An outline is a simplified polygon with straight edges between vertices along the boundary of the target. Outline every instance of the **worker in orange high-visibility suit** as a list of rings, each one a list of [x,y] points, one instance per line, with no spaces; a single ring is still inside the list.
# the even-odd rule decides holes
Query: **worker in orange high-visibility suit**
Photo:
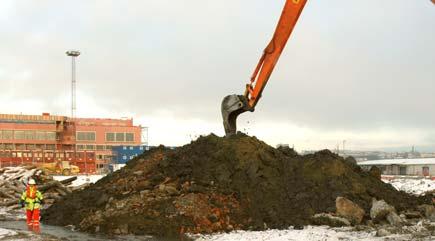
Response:
[[[43,200],[43,195],[37,189],[36,183],[34,179],[30,179],[27,186],[25,191],[23,193],[20,200],[21,207],[26,207],[27,224],[30,231],[40,232],[40,210]]]

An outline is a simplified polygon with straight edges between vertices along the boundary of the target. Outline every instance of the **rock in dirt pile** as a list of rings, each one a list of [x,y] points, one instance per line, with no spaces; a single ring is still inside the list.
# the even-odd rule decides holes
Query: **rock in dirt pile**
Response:
[[[369,173],[361,170],[352,159],[344,159],[326,150],[309,155],[301,156],[289,148],[274,148],[255,138],[242,134],[238,134],[229,138],[221,138],[211,134],[173,151],[163,147],[156,148],[129,162],[126,167],[106,177],[82,191],[72,193],[61,202],[56,203],[43,214],[43,222],[55,225],[74,225],[85,231],[118,234],[146,234],[162,236],[179,235],[179,233],[207,233],[237,229],[261,230],[268,228],[287,228],[291,225],[303,225],[312,223],[314,214],[336,212],[336,197],[345,197],[360,206],[365,212],[365,218],[369,218],[373,198],[385,200],[398,211],[404,210],[430,201],[423,197],[419,198],[397,191],[390,185],[383,182]]]

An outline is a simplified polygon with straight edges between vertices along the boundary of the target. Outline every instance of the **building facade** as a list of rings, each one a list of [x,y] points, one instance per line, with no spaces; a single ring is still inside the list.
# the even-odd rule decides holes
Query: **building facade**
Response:
[[[59,160],[63,160],[70,161],[77,164],[85,172],[104,172],[108,170],[108,164],[113,160],[113,148],[117,146],[129,145],[130,146],[140,146],[142,138],[142,127],[133,125],[133,119],[72,118],[64,116],[56,116],[44,113],[41,115],[18,115],[0,114],[0,163],[2,166],[7,165],[18,165],[21,160],[21,164],[28,163],[49,162]]]
[[[368,161],[358,162],[358,165],[367,170],[374,166],[378,167],[384,175],[393,175],[416,176],[426,176],[435,177],[435,158],[422,158],[418,159],[391,159]]]

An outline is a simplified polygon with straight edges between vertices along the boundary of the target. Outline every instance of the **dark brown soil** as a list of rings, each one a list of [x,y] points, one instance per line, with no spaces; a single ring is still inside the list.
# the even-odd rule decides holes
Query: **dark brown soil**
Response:
[[[253,137],[238,134],[230,138],[221,138],[214,135],[206,136],[175,150],[159,147],[129,162],[125,168],[102,179],[94,185],[82,191],[74,193],[54,205],[43,213],[43,222],[53,225],[74,225],[85,231],[115,234],[146,234],[162,236],[176,236],[183,232],[207,233],[237,229],[261,230],[268,228],[287,228],[292,225],[303,225],[311,223],[311,218],[315,213],[335,212],[335,200],[337,196],[343,196],[357,203],[368,213],[371,206],[372,198],[381,199],[392,205],[399,211],[411,208],[423,203],[431,203],[429,199],[423,197],[417,198],[396,190],[369,173],[361,170],[351,158],[344,159],[326,150],[309,155],[301,156],[289,148],[276,149]]]

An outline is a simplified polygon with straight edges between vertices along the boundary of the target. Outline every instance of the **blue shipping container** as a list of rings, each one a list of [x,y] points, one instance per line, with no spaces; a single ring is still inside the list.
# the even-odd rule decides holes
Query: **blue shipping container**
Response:
[[[124,164],[135,157],[141,154],[145,151],[149,150],[149,146],[113,146],[112,148],[112,152],[114,156],[113,160],[115,164]]]

